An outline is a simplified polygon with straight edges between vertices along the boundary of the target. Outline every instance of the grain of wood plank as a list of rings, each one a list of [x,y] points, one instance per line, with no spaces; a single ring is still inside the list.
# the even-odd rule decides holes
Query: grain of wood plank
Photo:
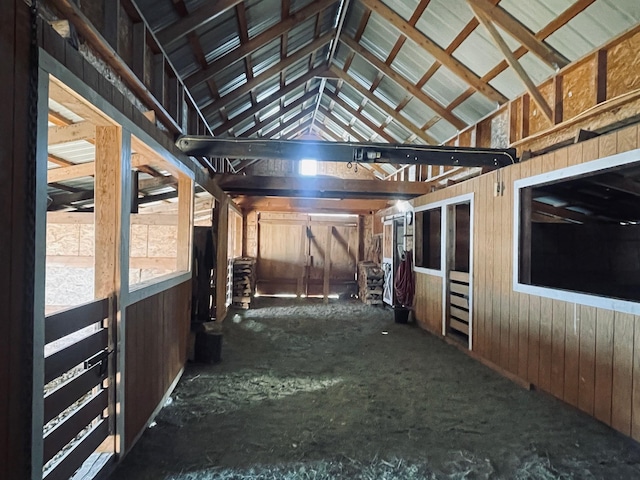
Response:
[[[539,379],[539,387],[549,393],[551,389],[551,367],[552,345],[552,328],[553,306],[553,300],[546,298],[541,298],[540,313],[540,356]]]
[[[500,247],[498,240],[500,233],[500,221],[501,217],[497,197],[490,197],[491,227],[491,231],[489,239],[490,243],[488,246],[491,253],[491,282],[489,286],[491,292],[492,308],[492,314],[491,318],[492,326],[491,359],[493,363],[500,364],[500,347],[501,321],[500,310],[501,306],[499,290],[499,284],[501,272],[501,264],[500,260],[501,256]],[[492,182],[497,182],[497,173],[492,173],[490,178]]]
[[[511,210],[511,206],[508,201],[508,196],[499,196],[498,199],[499,217],[500,215],[498,236],[496,243],[499,249],[499,283],[497,285],[500,297],[500,366],[506,370],[509,370],[510,348],[510,297],[511,287],[509,283],[511,276],[510,272],[508,268],[510,251],[509,245],[512,229],[509,221]],[[504,185],[508,185],[509,180],[508,169],[504,169],[501,173],[501,180]]]
[[[613,348],[614,316],[613,312],[609,310],[598,309],[596,317],[595,380],[594,416],[601,421],[609,425],[611,421],[612,391],[613,363]]]
[[[634,329],[635,317],[630,314],[615,312],[614,318],[613,361],[614,366],[612,384],[612,411],[611,426],[625,435],[631,435],[631,425],[633,382]]]
[[[596,308],[587,306],[580,306],[578,310],[580,326],[580,343],[579,347],[580,351],[579,366],[579,398],[578,407],[590,415],[594,414],[595,364],[596,324]]]
[[[580,326],[578,311],[579,307],[575,304],[567,304],[566,308],[565,327],[565,356],[564,379],[564,392],[563,397],[565,402],[577,407],[579,395],[579,366]]]
[[[566,312],[566,303],[554,299],[552,307],[553,312],[552,325],[552,340],[551,363],[551,393],[558,398],[562,399],[564,396],[564,377],[565,355]]]
[[[518,366],[517,373],[520,378],[524,379],[528,379],[528,368],[529,346],[530,337],[529,336],[530,296],[526,294],[521,294],[517,297],[519,301],[518,306],[518,344]]]

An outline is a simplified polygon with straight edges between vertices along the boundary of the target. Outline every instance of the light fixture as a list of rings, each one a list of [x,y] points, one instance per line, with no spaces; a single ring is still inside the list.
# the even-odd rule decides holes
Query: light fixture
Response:
[[[317,161],[312,159],[301,159],[299,165],[299,174],[307,176],[315,176],[317,173]]]

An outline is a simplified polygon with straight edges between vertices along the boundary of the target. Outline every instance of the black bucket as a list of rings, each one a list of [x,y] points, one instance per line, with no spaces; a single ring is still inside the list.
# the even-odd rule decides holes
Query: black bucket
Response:
[[[223,336],[221,332],[199,332],[196,334],[195,349],[195,361],[212,364],[220,362],[221,358],[222,342]]]
[[[394,317],[395,323],[405,324],[408,323],[408,320],[410,309],[406,307],[401,307],[397,306],[393,308],[394,312]]]

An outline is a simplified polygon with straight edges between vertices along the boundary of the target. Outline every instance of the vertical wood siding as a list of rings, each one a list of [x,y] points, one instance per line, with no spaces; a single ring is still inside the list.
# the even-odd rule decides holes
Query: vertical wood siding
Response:
[[[473,309],[473,343],[475,352],[505,370],[580,409],[619,431],[640,441],[640,318],[633,315],[516,292],[512,289],[513,255],[513,181],[638,148],[640,135],[636,125],[613,133],[556,151],[419,198],[413,203],[418,206],[471,192],[475,194]],[[442,278],[416,273],[415,316],[422,327],[436,334],[441,334],[442,305]],[[501,179],[507,189],[503,196],[493,196],[494,184]]]
[[[126,315],[125,402],[125,428],[126,448],[129,449],[133,441],[143,428],[168,389],[186,362],[187,343],[190,324],[190,310],[191,282],[187,281],[170,289],[140,301],[127,307]]]

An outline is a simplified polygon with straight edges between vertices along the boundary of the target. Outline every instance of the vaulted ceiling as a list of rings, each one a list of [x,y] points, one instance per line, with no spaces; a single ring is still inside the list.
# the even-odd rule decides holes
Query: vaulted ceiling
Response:
[[[556,70],[577,59],[640,21],[640,4],[635,0],[390,0],[138,0],[138,4],[159,41],[187,85],[217,136],[288,138],[310,133],[328,140],[340,140],[440,144],[520,94],[552,75]]]

